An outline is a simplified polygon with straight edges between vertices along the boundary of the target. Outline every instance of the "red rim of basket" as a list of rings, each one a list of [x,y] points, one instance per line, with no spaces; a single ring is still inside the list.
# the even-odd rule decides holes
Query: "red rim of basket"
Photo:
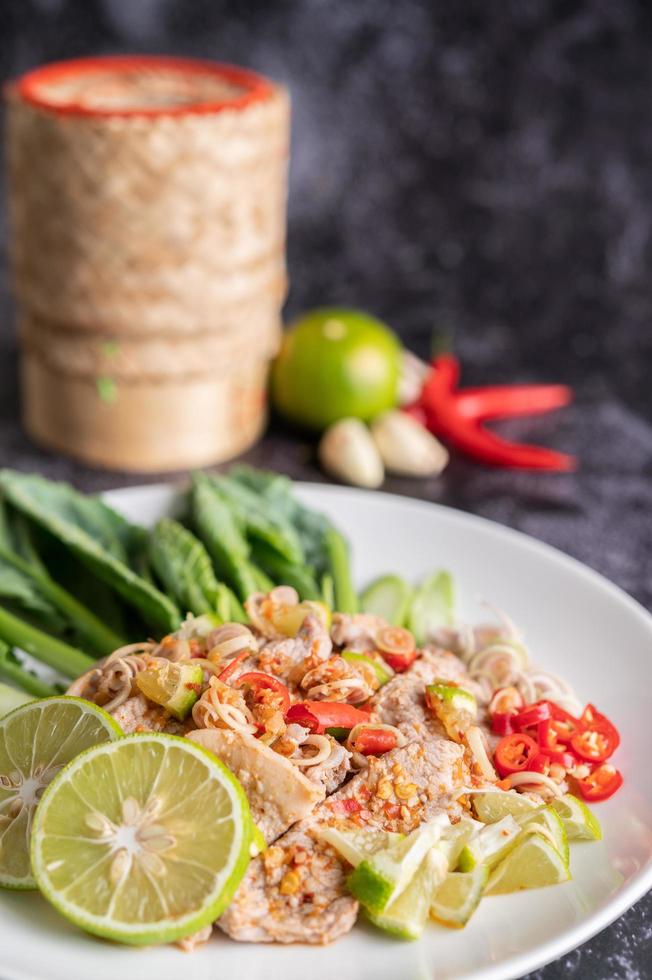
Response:
[[[60,114],[94,117],[142,117],[215,113],[228,109],[242,109],[255,102],[268,99],[274,90],[271,83],[262,76],[252,71],[228,64],[197,59],[166,56],[127,56],[116,55],[76,59],[50,63],[26,73],[15,82],[15,88],[22,99],[34,106]],[[73,101],[64,104],[51,102],[39,87],[64,79],[96,73],[98,69],[111,71],[116,74],[141,69],[165,69],[187,75],[204,75],[213,76],[240,86],[245,90],[240,95],[230,99],[197,102],[188,105],[164,107],[115,109],[91,108]]]

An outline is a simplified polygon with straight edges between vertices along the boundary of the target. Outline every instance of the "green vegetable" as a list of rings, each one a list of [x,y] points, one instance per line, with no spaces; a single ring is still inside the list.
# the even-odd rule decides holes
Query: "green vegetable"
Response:
[[[357,595],[352,584],[347,543],[343,536],[332,526],[325,534],[325,544],[334,585],[335,597],[335,608],[340,612],[355,614],[358,608]]]
[[[79,650],[58,639],[50,636],[15,616],[0,606],[0,639],[11,646],[18,647],[68,677],[73,678],[91,669],[95,661]]]
[[[262,542],[257,542],[253,548],[253,556],[256,563],[276,584],[282,584],[292,586],[298,591],[301,598],[316,601],[321,599],[321,593],[311,570],[306,566],[292,563],[281,557],[272,549]]]
[[[363,612],[378,616],[384,619],[392,625],[399,626],[405,625],[411,601],[414,591],[410,585],[397,575],[385,575],[373,581],[360,596],[360,606]]]
[[[158,631],[169,632],[178,626],[181,617],[173,603],[162,593],[134,572],[130,565],[130,559],[142,546],[144,532],[131,524],[96,497],[82,495],[66,484],[50,482],[38,476],[4,470],[0,475],[0,486],[6,498],[15,508],[45,529],[68,548],[101,579],[121,594],[127,602],[137,608],[150,626]]]
[[[195,535],[177,521],[169,518],[163,518],[156,525],[151,534],[149,544],[149,559],[156,574],[168,592],[183,610],[197,615],[216,612],[223,618],[219,606],[220,597],[224,594],[215,576],[210,558],[204,546]]]
[[[442,570],[426,578],[418,588],[410,606],[408,614],[408,627],[414,635],[418,647],[428,640],[434,631],[441,627],[454,625],[455,595],[454,582],[450,573]]]
[[[14,688],[0,682],[0,718],[21,705],[33,700],[30,696],[24,694]]]
[[[218,491],[210,477],[203,473],[194,473],[192,479],[191,504],[193,525],[210,556],[219,575],[231,586],[243,601],[257,589],[256,580],[249,562],[250,547],[232,511]]]
[[[245,530],[249,540],[265,543],[282,557],[293,563],[301,563],[304,559],[303,549],[297,533],[291,522],[262,496],[243,484],[227,476],[208,477],[223,500],[229,507],[239,523]]]
[[[393,678],[394,673],[388,665],[377,660],[370,656],[352,651],[345,650],[342,654],[343,659],[352,664],[363,664],[372,668],[381,687]]]
[[[325,604],[330,610],[334,610],[335,606],[335,599],[334,582],[331,573],[327,573],[322,576],[321,583],[322,597]]]
[[[261,568],[254,564],[251,564],[250,569],[256,585],[256,591],[261,591],[266,593],[272,590],[275,583]]]
[[[58,693],[55,688],[41,680],[23,666],[5,643],[0,643],[0,677],[23,690],[34,697],[49,697]]]

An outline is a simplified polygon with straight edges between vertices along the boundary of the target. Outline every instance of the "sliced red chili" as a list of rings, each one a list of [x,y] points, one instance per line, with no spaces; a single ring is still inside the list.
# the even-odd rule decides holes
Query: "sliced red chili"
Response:
[[[319,701],[303,701],[293,705],[286,714],[286,721],[298,723],[318,733],[323,733],[325,729],[333,727],[351,730],[355,725],[369,723],[369,713],[343,702]],[[299,718],[303,718],[311,724],[305,724]],[[319,727],[313,729],[314,720]]]
[[[623,778],[619,770],[608,764],[597,767],[587,778],[577,781],[579,789],[584,799],[593,802],[605,800],[612,796],[623,785]]]
[[[218,679],[224,683],[226,683],[233,674],[239,665],[251,655],[251,651],[245,650],[240,653],[231,660],[228,663],[222,671],[218,675]]]
[[[573,735],[570,745],[571,749],[580,759],[591,762],[604,762],[612,755],[618,745],[618,739],[608,730],[602,730],[595,728],[587,728]]]
[[[549,756],[551,763],[555,763],[562,766],[568,771],[573,769],[578,762],[572,753],[563,749],[556,750],[546,749],[546,754]]]
[[[233,686],[238,687],[248,687],[252,690],[255,700],[262,700],[264,696],[263,692],[270,691],[279,698],[279,710],[285,715],[290,708],[291,701],[287,687],[277,678],[267,673],[255,671],[251,671],[240,675],[235,681]]]
[[[499,774],[503,777],[529,768],[529,764],[539,753],[539,747],[534,739],[524,733],[516,733],[505,736],[498,744],[494,753],[494,764]]]
[[[359,813],[363,808],[361,804],[356,800],[351,798],[339,800],[330,802],[330,807],[333,812],[345,815]]]
[[[352,747],[354,751],[359,752],[364,755],[380,755],[397,747],[397,738],[395,733],[381,729],[366,728],[361,730],[357,733]]]
[[[401,627],[385,627],[379,631],[376,641],[378,649],[386,663],[396,672],[405,672],[417,657],[417,652],[414,638],[411,632]]]
[[[556,741],[567,744],[570,742],[574,734],[582,727],[580,719],[577,718],[558,706],[553,702],[549,702],[551,713],[551,720],[550,729],[555,735]]]
[[[512,734],[515,730],[513,724],[516,715],[512,712],[495,712],[491,717],[491,727],[493,732],[502,736]]]
[[[529,762],[527,768],[531,771],[544,774],[547,774],[549,770],[551,760],[549,754],[542,752],[538,752]]]
[[[297,724],[315,734],[324,734],[326,726],[321,725],[315,714],[303,703],[294,703],[286,713],[285,718],[286,723],[291,724]]]
[[[417,656],[416,650],[409,653],[403,654],[382,652],[382,656],[386,663],[397,673],[405,672],[415,660]]]
[[[614,745],[614,751],[620,743],[620,735],[617,729],[609,719],[595,708],[592,704],[588,704],[584,710],[580,720],[581,725],[585,728],[593,730],[598,730],[606,734]]]
[[[545,701],[541,701],[527,706],[524,710],[518,712],[514,721],[514,726],[517,731],[522,731],[526,729],[548,720],[551,716],[551,711],[549,702]]]

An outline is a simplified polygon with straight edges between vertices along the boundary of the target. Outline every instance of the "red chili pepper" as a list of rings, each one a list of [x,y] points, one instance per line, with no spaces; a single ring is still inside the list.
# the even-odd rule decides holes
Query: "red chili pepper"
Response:
[[[388,801],[384,805],[384,811],[388,819],[396,819],[400,814],[401,809],[400,805]]]
[[[425,410],[428,428],[471,457],[492,465],[505,467],[557,471],[568,471],[575,468],[576,462],[573,457],[542,447],[509,442],[482,426],[483,419],[525,414],[529,391],[533,412],[541,412],[568,403],[572,392],[562,386],[519,386],[510,402],[508,395],[509,388],[472,389],[470,394],[455,391],[460,372],[458,360],[451,355],[442,355],[433,360],[433,368],[423,387],[419,405]],[[498,408],[502,397],[504,407]]]
[[[396,653],[380,652],[384,660],[396,673],[405,672],[411,665],[417,657],[417,652],[413,651],[410,653],[400,654]]]
[[[239,665],[251,655],[250,650],[245,650],[234,657],[218,675],[218,679],[224,683],[226,683],[229,677],[231,677]]]
[[[584,799],[594,802],[605,800],[612,796],[623,785],[623,778],[620,772],[609,764],[603,764],[597,768],[586,778],[577,781],[579,789]]]
[[[549,702],[551,711],[550,732],[553,733],[557,742],[566,744],[570,743],[573,736],[582,726],[581,721],[561,708],[553,702]]]
[[[285,716],[286,721],[299,724],[318,734],[323,734],[326,728],[336,727],[351,730],[356,724],[365,724],[369,722],[369,713],[342,702],[318,701],[305,701],[293,704]]]
[[[570,745],[571,749],[580,759],[590,762],[604,762],[611,756],[617,747],[619,741],[607,730],[602,730],[595,728],[588,728],[575,734],[572,739]]]
[[[380,729],[366,728],[359,731],[356,736],[352,747],[354,751],[358,752],[364,755],[379,755],[396,748],[397,744],[396,733]]]
[[[363,808],[361,804],[356,800],[351,798],[339,800],[330,802],[330,808],[334,813],[347,814],[352,814],[359,813]]]
[[[491,717],[491,727],[493,732],[503,736],[511,734],[515,731],[513,724],[516,714],[512,712],[495,712]]]
[[[551,763],[555,763],[560,765],[568,771],[573,770],[577,763],[577,761],[571,752],[562,749],[558,750],[545,749],[546,753],[549,756]]]
[[[261,700],[262,691],[270,691],[279,696],[279,708],[284,716],[290,708],[291,701],[287,687],[277,678],[264,672],[252,671],[240,675],[234,683],[235,687],[247,686],[252,690],[255,700]]]
[[[551,712],[549,702],[545,701],[541,701],[527,706],[523,711],[519,712],[514,720],[514,726],[517,731],[522,731],[532,726],[537,726],[542,722],[549,720],[551,717]]]
[[[620,735],[617,729],[608,718],[597,710],[592,704],[588,704],[584,710],[579,723],[585,728],[595,731],[599,731],[605,734],[613,744],[612,753],[617,748],[620,743]]]
[[[494,753],[494,763],[498,773],[503,777],[521,771],[529,769],[529,764],[539,753],[539,747],[534,739],[523,733],[515,733],[505,736],[498,744]]]
[[[547,774],[549,769],[551,760],[549,755],[543,752],[538,752],[528,763],[527,769],[539,773]]]

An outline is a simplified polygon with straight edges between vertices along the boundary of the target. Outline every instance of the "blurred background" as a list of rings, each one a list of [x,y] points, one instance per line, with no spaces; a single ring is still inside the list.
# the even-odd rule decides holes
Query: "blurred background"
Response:
[[[577,402],[560,416],[503,425],[503,433],[579,454],[578,473],[544,475],[491,470],[456,457],[441,477],[424,482],[393,478],[387,488],[475,511],[555,544],[607,575],[649,607],[652,602],[652,285],[650,281],[652,202],[652,7],[634,0],[517,0],[435,3],[424,0],[242,0],[0,0],[0,75],[4,81],[42,62],[98,53],[149,52],[214,58],[251,67],[289,86],[293,106],[288,245],[290,287],[286,317],[323,303],[362,307],[387,321],[414,351],[426,358],[433,330],[451,333],[468,384],[557,381],[573,385]],[[33,447],[20,429],[13,315],[6,264],[6,211],[2,194],[0,212],[0,463],[68,479],[87,490],[128,483],[124,474],[96,472]],[[587,960],[577,951],[539,976],[634,977],[645,914],[642,904],[591,945]],[[313,444],[275,421],[268,436],[247,458],[303,478],[320,479]]]

